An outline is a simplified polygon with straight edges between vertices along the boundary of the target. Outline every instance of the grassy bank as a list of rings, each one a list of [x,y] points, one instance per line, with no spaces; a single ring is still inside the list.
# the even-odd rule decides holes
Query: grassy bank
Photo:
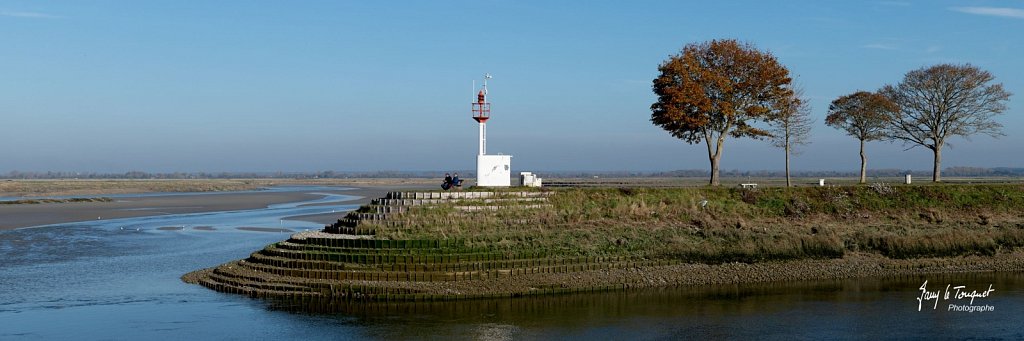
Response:
[[[958,256],[971,254],[990,255],[1000,250],[1024,245],[1024,185],[972,185],[890,186],[878,184],[869,186],[740,189],[736,188],[619,189],[563,189],[549,196],[548,204],[526,210],[462,212],[457,207],[475,204],[465,202],[419,207],[405,215],[408,222],[401,227],[375,226],[378,239],[424,239],[453,238],[467,240],[470,246],[512,252],[525,249],[546,251],[571,257],[604,256],[622,256],[676,259],[687,262],[716,263],[738,261],[747,262],[808,258],[838,258],[851,251],[871,252],[894,258]]]
[[[1024,186],[1014,185],[869,186],[779,188],[567,189],[443,193],[431,192],[395,192],[348,215],[323,231],[304,231],[252,253],[248,258],[188,274],[182,279],[220,291],[265,298],[338,301],[363,300],[407,301],[507,297],[678,285],[824,279],[940,272],[981,271],[1021,271],[1024,267]]]

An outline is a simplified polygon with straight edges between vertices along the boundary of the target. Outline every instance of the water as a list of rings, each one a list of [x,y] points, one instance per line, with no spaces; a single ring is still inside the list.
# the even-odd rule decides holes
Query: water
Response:
[[[636,339],[817,339],[964,338],[968,337],[1024,339],[1024,273],[933,275],[892,278],[679,288],[512,299],[427,303],[315,306],[283,302],[269,302],[216,292],[178,280],[186,272],[241,258],[269,243],[285,239],[289,234],[241,231],[236,226],[292,229],[319,228],[319,224],[281,219],[286,217],[354,209],[352,205],[301,206],[307,202],[276,205],[260,210],[190,214],[82,222],[0,232],[0,339],[239,339],[445,339]],[[995,290],[990,297],[976,299],[974,305],[992,305],[994,312],[949,312],[943,300],[937,309],[918,309],[919,288],[926,279],[930,290],[944,289],[947,283],[981,291],[992,285]],[[317,203],[338,201],[339,196],[326,193]],[[184,226],[183,230],[157,230],[169,226]],[[197,226],[210,226],[214,231],[196,230]]]

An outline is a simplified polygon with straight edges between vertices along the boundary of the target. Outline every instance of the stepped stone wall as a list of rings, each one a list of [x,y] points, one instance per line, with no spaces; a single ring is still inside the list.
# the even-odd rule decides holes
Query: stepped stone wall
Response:
[[[476,218],[492,219],[500,213],[523,221],[509,221],[511,227],[536,226],[529,216],[532,210],[545,205],[556,192],[497,192],[393,192],[352,212],[320,231],[300,232],[283,241],[271,244],[243,259],[186,274],[181,279],[219,291],[332,309],[339,307],[358,307],[351,302],[396,302],[494,298],[627,289],[643,287],[828,279],[967,271],[1021,271],[1024,267],[1024,250],[1018,248],[987,256],[972,255],[944,258],[891,259],[871,252],[853,252],[836,259],[806,259],[780,262],[706,264],[684,263],[680,260],[618,257],[581,257],[525,248],[500,250],[482,246],[476,241],[437,236],[423,239],[394,239],[382,237],[413,223],[444,224],[450,222],[465,224]],[[445,205],[441,212],[451,216],[426,216],[434,205]]]
[[[324,231],[329,233],[359,235],[372,235],[376,232],[371,228],[360,228],[365,223],[371,221],[374,225],[399,228],[403,225],[402,215],[408,212],[411,207],[445,204],[456,204],[455,208],[462,211],[499,210],[504,208],[525,209],[536,208],[546,203],[548,197],[553,192],[536,192],[526,191],[524,192],[389,192],[385,197],[372,200],[370,204],[348,214],[333,224],[325,227]]]
[[[496,280],[520,280],[543,274],[564,274],[585,271],[609,270],[675,264],[666,260],[641,260],[622,257],[588,257],[574,258],[528,250],[512,252],[470,247],[463,239],[404,240],[379,239],[374,237],[376,230],[362,227],[371,221],[376,226],[401,228],[412,206],[447,204],[469,211],[515,209],[528,210],[545,205],[550,192],[392,192],[347,215],[320,231],[299,232],[287,240],[269,245],[246,258],[186,275],[185,279],[218,291],[267,298],[334,300],[410,301],[498,297],[620,289],[621,285],[565,288],[545,286],[510,292],[482,294],[438,293],[437,284]]]

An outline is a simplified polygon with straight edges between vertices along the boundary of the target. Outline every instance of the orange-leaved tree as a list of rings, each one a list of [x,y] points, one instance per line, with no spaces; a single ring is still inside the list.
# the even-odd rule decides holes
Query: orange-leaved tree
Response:
[[[706,42],[686,45],[678,55],[673,55],[659,66],[660,75],[653,80],[653,91],[659,97],[652,107],[651,121],[666,130],[673,136],[691,144],[704,142],[707,146],[711,170],[710,185],[720,185],[719,166],[726,136],[762,138],[771,137],[770,133],[753,125],[758,121],[766,122],[771,120],[773,110],[786,107],[793,97],[789,72],[772,54],[758,50],[753,45],[732,40],[713,40]]]
[[[849,135],[857,138],[860,143],[860,156],[861,160],[860,175],[860,183],[866,183],[866,164],[867,160],[864,148],[866,141],[879,140],[888,138],[887,128],[892,117],[900,108],[882,94],[863,91],[858,92],[840,97],[831,103],[826,120],[826,124],[837,129],[843,130]]]

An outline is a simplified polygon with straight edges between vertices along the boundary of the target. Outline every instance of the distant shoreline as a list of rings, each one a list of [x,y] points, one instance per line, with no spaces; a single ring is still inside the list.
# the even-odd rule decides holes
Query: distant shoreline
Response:
[[[0,205],[0,231],[27,227],[108,219],[207,212],[243,210],[264,208],[269,205],[318,199],[320,196],[299,191],[293,192],[253,191],[225,193],[208,192],[184,193],[172,195],[136,197],[105,201],[58,202],[30,204]],[[355,196],[358,198],[344,203],[363,204],[393,188],[412,187],[423,187],[423,185],[396,183],[388,185],[340,185],[351,189],[325,192]],[[342,212],[328,214],[299,217],[295,219],[321,223],[334,221],[342,216]]]
[[[193,193],[247,191],[276,186],[334,186],[357,187],[400,186],[433,184],[441,180],[411,178],[353,179],[240,179],[122,179],[59,179],[47,180],[25,179],[0,181],[0,198],[33,199],[43,197],[98,197],[115,194],[178,193]]]
[[[29,199],[7,200],[0,200],[0,205],[21,205],[44,204],[67,203],[97,202],[110,202],[114,200],[108,197],[75,197],[73,198],[67,198],[61,199],[51,198]]]

